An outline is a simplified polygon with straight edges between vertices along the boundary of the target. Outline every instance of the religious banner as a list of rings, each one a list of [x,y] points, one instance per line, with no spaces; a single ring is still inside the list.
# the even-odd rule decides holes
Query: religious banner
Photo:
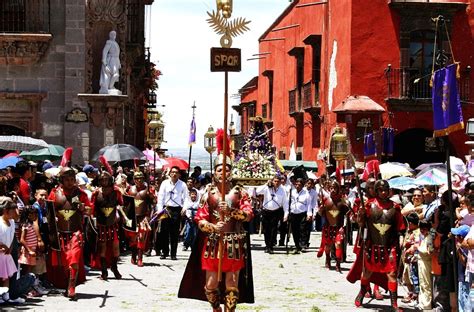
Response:
[[[377,156],[376,145],[373,133],[369,133],[364,136],[364,158],[367,159]]]
[[[434,137],[445,136],[449,135],[452,132],[463,129],[464,127],[461,104],[457,86],[457,80],[456,73],[458,64],[451,64],[444,68],[438,70],[434,73],[433,78],[432,99],[433,113]]]

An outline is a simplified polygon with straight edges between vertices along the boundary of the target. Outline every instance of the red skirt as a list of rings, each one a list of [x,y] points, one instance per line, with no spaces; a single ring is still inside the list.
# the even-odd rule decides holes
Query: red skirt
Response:
[[[227,233],[223,235],[222,244],[222,248],[223,252],[222,257],[222,272],[235,272],[240,270],[245,267],[245,254],[246,256],[245,248],[247,248],[245,241],[245,234]],[[201,259],[202,269],[207,271],[218,272],[218,267],[219,261],[218,257],[219,241],[219,236],[212,234],[205,238],[205,242],[201,254]]]
[[[383,273],[396,272],[398,268],[397,263],[397,254],[396,247],[373,245],[367,245],[365,249],[365,255],[364,259],[365,263],[365,267],[368,271],[375,272]]]

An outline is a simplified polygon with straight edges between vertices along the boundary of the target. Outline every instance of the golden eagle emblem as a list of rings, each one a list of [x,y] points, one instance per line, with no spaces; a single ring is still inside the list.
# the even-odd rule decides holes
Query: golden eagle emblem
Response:
[[[339,215],[340,211],[338,210],[328,210],[329,214],[330,213],[333,218],[335,218]]]
[[[134,199],[135,207],[139,207],[144,201],[145,200],[138,199]]]
[[[102,208],[101,209],[102,213],[106,216],[104,217],[109,217],[112,212],[114,211],[114,207],[104,207]]]
[[[65,221],[69,221],[69,220],[76,212],[76,210],[70,210],[66,209],[68,210],[60,210],[58,211],[65,220]]]
[[[380,235],[383,236],[384,236],[387,231],[391,228],[391,224],[387,224],[375,223],[372,225],[378,230]]]

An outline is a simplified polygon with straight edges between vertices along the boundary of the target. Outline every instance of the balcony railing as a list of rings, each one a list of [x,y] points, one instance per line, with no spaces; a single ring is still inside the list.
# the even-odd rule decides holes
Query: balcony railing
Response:
[[[0,3],[0,32],[9,33],[50,33],[50,0],[2,0]]]
[[[387,98],[392,99],[431,99],[430,74],[423,73],[417,68],[393,68],[389,67],[385,70],[385,74],[387,82]],[[469,101],[469,74],[465,72],[459,81],[458,85],[461,101]]]
[[[289,113],[290,115],[298,112],[296,105],[297,103],[297,94],[296,89],[292,89],[294,90],[289,90]]]

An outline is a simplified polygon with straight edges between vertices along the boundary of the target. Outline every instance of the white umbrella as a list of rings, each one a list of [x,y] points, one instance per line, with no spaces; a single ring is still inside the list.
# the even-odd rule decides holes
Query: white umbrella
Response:
[[[48,148],[50,146],[44,140],[23,136],[15,136],[11,135],[9,136],[0,136],[0,149],[14,151],[31,151],[44,148]]]
[[[405,164],[387,162],[387,163],[382,164],[379,166],[380,172],[382,176],[382,179],[389,179],[393,177],[402,176],[411,176],[412,174],[408,168]]]

